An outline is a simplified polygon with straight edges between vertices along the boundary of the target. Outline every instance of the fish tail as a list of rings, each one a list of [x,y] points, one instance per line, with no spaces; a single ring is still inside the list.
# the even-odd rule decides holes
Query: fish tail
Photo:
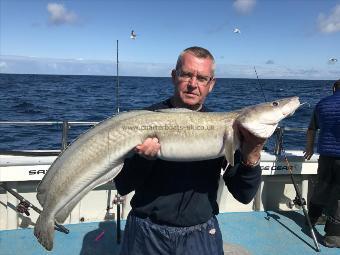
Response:
[[[50,251],[53,249],[54,229],[54,221],[53,219],[49,219],[45,216],[42,213],[38,218],[36,224],[34,228],[34,234],[38,240],[41,245],[47,250]]]

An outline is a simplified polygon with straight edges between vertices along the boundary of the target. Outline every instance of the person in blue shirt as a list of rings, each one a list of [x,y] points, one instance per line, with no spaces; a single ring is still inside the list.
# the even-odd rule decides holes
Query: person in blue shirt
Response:
[[[336,247],[340,248],[340,79],[333,84],[333,95],[324,98],[317,103],[307,133],[307,141],[304,156],[308,161],[314,153],[314,142],[317,129],[319,132],[317,147],[319,155],[317,175],[317,181],[308,206],[308,211],[312,224],[315,224],[324,211],[328,215],[325,227],[324,245],[328,247]]]
[[[236,245],[225,245],[223,250],[222,235],[216,217],[219,212],[217,201],[217,191],[222,167],[226,165],[224,158],[190,162],[171,162],[155,158],[161,146],[156,137],[147,139],[135,148],[136,154],[131,158],[125,160],[123,169],[115,179],[116,187],[120,195],[125,195],[132,191],[135,192],[131,201],[132,209],[128,216],[124,234],[121,255],[153,254],[200,255],[221,255],[228,251],[234,254],[248,254],[246,250]],[[208,50],[195,46],[184,50],[178,58],[176,66],[171,75],[174,88],[174,93],[171,98],[146,108],[150,110],[173,108],[184,108],[203,112],[210,111],[204,104],[205,99],[212,90],[216,81],[214,74],[215,68],[214,58]],[[242,136],[241,143],[241,149],[235,153],[235,163],[234,167],[229,166],[223,177],[228,189],[237,200],[243,203],[249,203],[257,192],[261,179],[260,156],[265,140],[254,136],[245,130],[241,129]]]

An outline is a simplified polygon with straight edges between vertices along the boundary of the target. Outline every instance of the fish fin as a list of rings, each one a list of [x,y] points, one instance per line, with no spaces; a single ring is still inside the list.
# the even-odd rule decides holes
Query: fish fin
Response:
[[[43,212],[38,218],[34,228],[34,234],[38,240],[41,245],[47,250],[50,251],[53,249],[54,229],[54,220],[52,219],[48,219],[44,216]]]
[[[238,132],[238,130],[233,127],[233,129],[230,129],[226,131],[224,139],[225,149],[225,157],[228,163],[232,166],[234,166],[234,154],[236,150],[240,147],[240,142]]]
[[[67,218],[78,203],[89,191],[102,184],[106,183],[115,177],[121,170],[124,164],[125,163],[119,163],[118,165],[102,176],[96,180],[86,187],[74,197],[61,209],[60,209],[56,215],[56,219],[58,223],[63,223]]]
[[[189,109],[183,108],[166,108],[168,109],[163,109],[155,110],[155,112],[171,113],[180,113],[195,112]]]

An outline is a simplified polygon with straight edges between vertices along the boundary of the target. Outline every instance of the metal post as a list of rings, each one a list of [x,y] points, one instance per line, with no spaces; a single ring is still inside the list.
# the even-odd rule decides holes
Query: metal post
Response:
[[[275,132],[276,136],[274,152],[275,155],[281,155],[282,151],[283,143],[283,136],[284,128],[278,127]]]
[[[63,121],[62,137],[62,147],[61,149],[62,151],[65,150],[68,145],[68,133],[69,125],[68,121]]]
[[[116,220],[117,226],[116,230],[117,234],[117,240],[116,238],[117,244],[120,244],[121,240],[121,205],[122,205],[124,201],[124,197],[122,197],[117,193],[114,200],[113,201],[114,205],[115,203],[117,207],[117,216]]]

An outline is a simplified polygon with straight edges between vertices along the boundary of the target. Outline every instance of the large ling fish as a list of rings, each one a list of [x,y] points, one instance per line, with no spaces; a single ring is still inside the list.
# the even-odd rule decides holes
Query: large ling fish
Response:
[[[102,122],[83,134],[61,153],[53,163],[37,188],[37,197],[43,209],[35,225],[34,234],[42,245],[48,250],[53,250],[54,224],[55,220],[60,223],[64,222],[74,207],[86,194],[97,186],[111,180],[120,172],[125,158],[129,156],[135,147],[149,137],[157,137],[161,145],[158,158],[170,161],[195,161],[216,158],[224,155],[230,164],[234,165],[234,152],[240,147],[239,130],[240,125],[257,137],[268,138],[273,134],[280,120],[292,114],[300,105],[298,97],[292,97],[248,107],[236,111],[224,113],[196,112],[185,109],[170,109],[155,111],[135,111],[124,113],[106,120]]]

